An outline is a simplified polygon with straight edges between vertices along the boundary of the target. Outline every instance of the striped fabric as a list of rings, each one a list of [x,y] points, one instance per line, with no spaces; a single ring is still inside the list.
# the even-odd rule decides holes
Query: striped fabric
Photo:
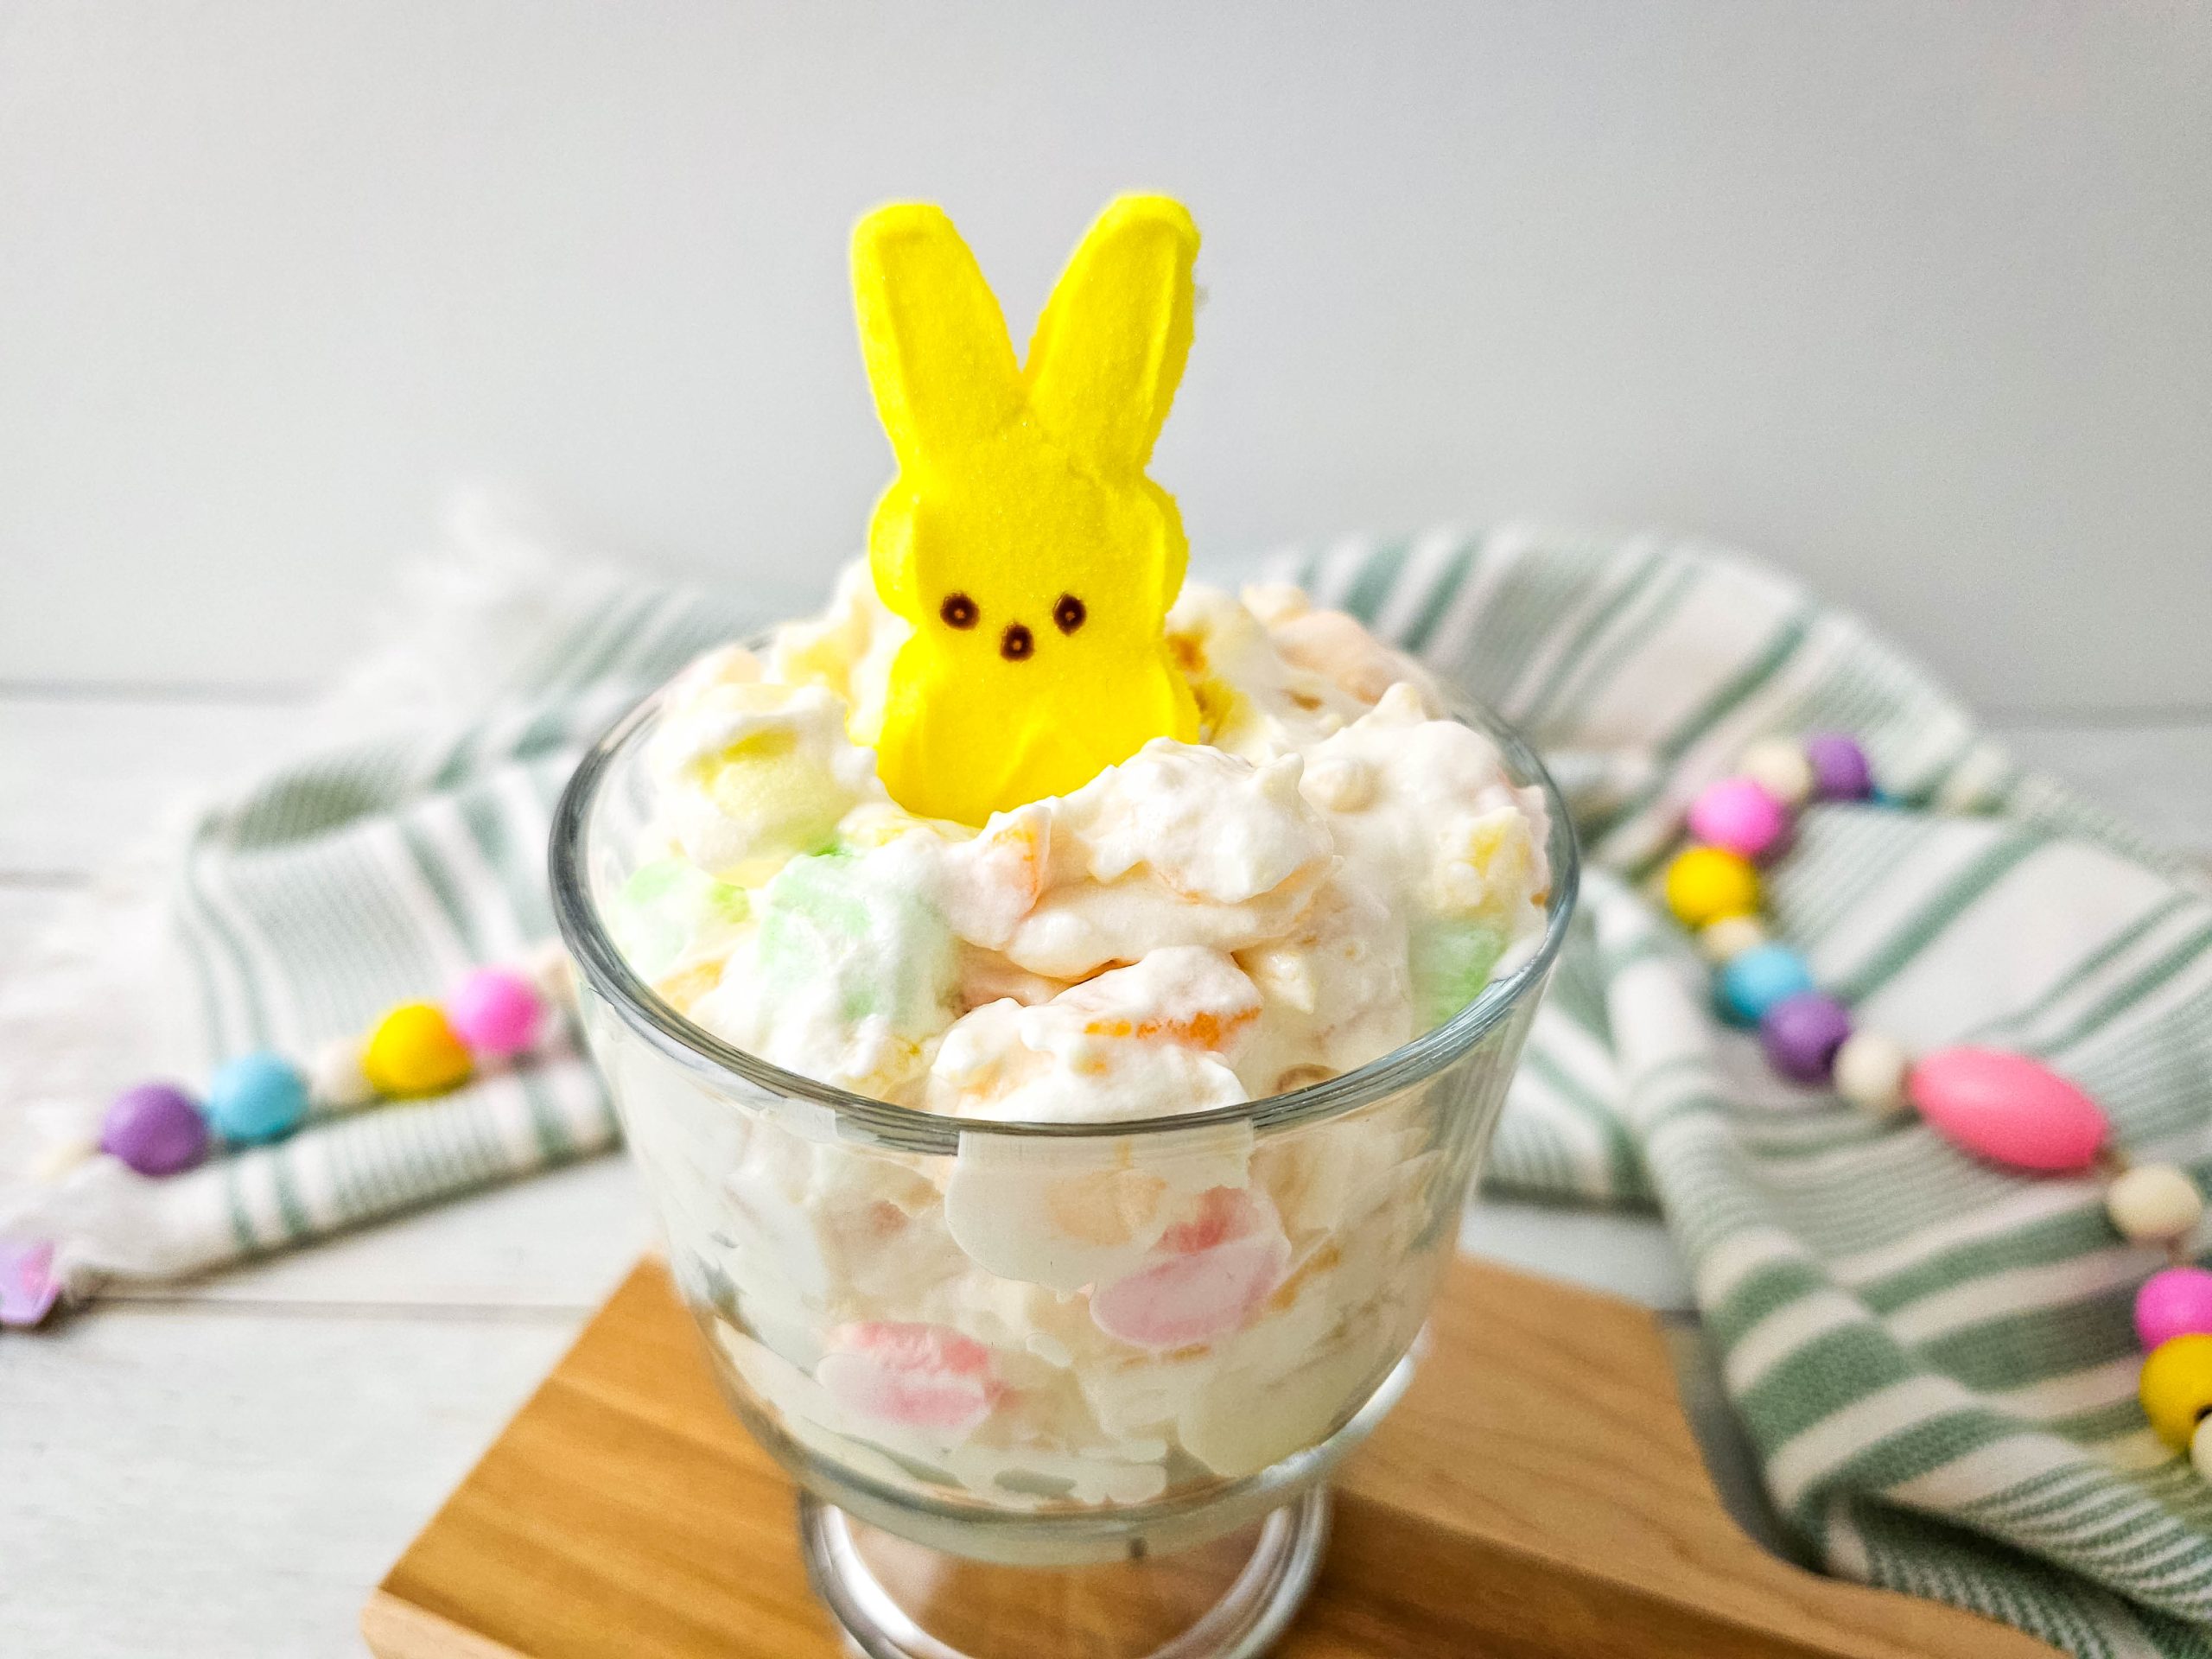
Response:
[[[1861,736],[1895,804],[1814,808],[1770,889],[1775,922],[1866,1019],[1917,1046],[1979,1039],[2043,1056],[2106,1103],[2130,1152],[2212,1173],[2212,902],[2183,866],[2002,755],[1955,701],[1879,640],[1770,571],[1694,545],[1585,541],[1514,530],[1347,545],[1275,569],[1360,615],[1528,730],[1555,765],[1592,858],[1585,907],[1535,1032],[1491,1160],[1492,1189],[1662,1209],[1688,1262],[1732,1395],[1779,1510],[1836,1573],[1972,1607],[2085,1656],[2212,1654],[2212,1501],[2193,1473],[2151,1440],[2135,1402],[2132,1292],[2161,1261],[2110,1232],[2094,1179],[2024,1179],[1974,1163],[1913,1122],[1876,1128],[1831,1096],[1775,1082],[1746,1040],[1707,1019],[1702,967],[1648,896],[1690,798],[1757,737],[1834,728]],[[550,805],[584,740],[703,645],[744,630],[743,607],[715,597],[570,571],[475,634],[503,642],[472,713],[295,764],[198,824],[172,906],[196,1014],[212,1052],[268,1042],[295,1052],[549,932],[541,855]],[[86,1205],[63,1254],[79,1271],[192,1271],[601,1148],[613,1128],[582,1061],[572,1054],[435,1103],[373,1110],[180,1179]]]

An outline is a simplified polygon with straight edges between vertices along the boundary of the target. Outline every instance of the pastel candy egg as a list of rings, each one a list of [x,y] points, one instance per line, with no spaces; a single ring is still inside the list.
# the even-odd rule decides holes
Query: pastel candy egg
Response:
[[[1839,1048],[1834,1059],[1833,1081],[1837,1091],[1858,1109],[1878,1119],[1887,1118],[1903,1109],[1906,1103],[1906,1084],[1911,1064],[1909,1052],[1897,1040],[1875,1031],[1855,1031]]]
[[[963,1438],[990,1415],[1002,1391],[988,1348],[950,1327],[921,1323],[877,1321],[843,1325],[830,1335],[830,1349],[816,1367],[816,1380],[834,1401],[859,1414],[896,1425]]]
[[[524,968],[536,988],[553,1004],[574,1011],[578,1002],[575,966],[559,939],[543,941],[531,949]]]
[[[424,1002],[401,1004],[383,1017],[370,1037],[363,1056],[363,1067],[371,1083],[383,1094],[402,1097],[436,1093],[454,1087],[469,1077],[473,1064],[470,1054],[440,1009]]]
[[[206,1154],[210,1139],[208,1123],[192,1098],[179,1087],[164,1082],[148,1082],[125,1090],[110,1104],[103,1122],[100,1146],[138,1173],[158,1178],[195,1166]]]
[[[2173,1267],[2154,1273],[2139,1289],[2134,1303],[2134,1323],[2140,1343],[2146,1351],[2154,1350],[2175,1337],[2188,1334],[2212,1334],[2212,1273],[2195,1267]]]
[[[276,1054],[264,1050],[227,1062],[210,1078],[204,1110],[213,1129],[231,1142],[250,1144],[277,1140],[296,1128],[308,1115],[308,1094],[306,1079],[298,1069]]]
[[[2107,1211],[2116,1230],[2130,1242],[2159,1243],[2177,1242],[2194,1232],[2203,1213],[2204,1201],[2195,1182],[2183,1171],[2172,1166],[2154,1164],[2133,1166],[2117,1177],[2107,1189]]]
[[[1757,1025],[1777,1002],[1814,989],[1814,979],[1808,968],[1798,953],[1781,944],[1765,944],[1736,956],[1723,966],[1715,985],[1716,1001],[1723,1017],[1738,1025]]]
[[[1241,1328],[1278,1286],[1288,1264],[1290,1247],[1270,1206],[1248,1191],[1221,1187],[1202,1195],[1197,1215],[1163,1233],[1152,1261],[1136,1272],[1093,1291],[1090,1306],[1093,1320],[1108,1336],[1160,1352],[1215,1340]]]
[[[1815,795],[1823,800],[1860,800],[1869,798],[1874,791],[1871,767],[1862,747],[1853,738],[1841,734],[1826,734],[1808,738],[1803,751],[1815,775]]]
[[[2102,1109],[2077,1087],[2027,1057],[1999,1050],[1960,1046],[1923,1056],[1913,1067],[1907,1082],[1910,1098],[1933,1128],[1965,1150],[2014,1167],[2050,1172],[2075,1172],[2089,1166],[2106,1141],[2109,1127]]]
[[[1691,804],[1688,816],[1688,830],[1700,841],[1756,861],[1777,848],[1786,836],[1790,823],[1785,805],[1761,785],[1747,777],[1722,779],[1704,790]]]
[[[1768,943],[1767,931],[1756,917],[1740,914],[1723,917],[1700,928],[1697,941],[1700,951],[1709,962],[1722,965],[1740,955]]]
[[[2212,1419],[2200,1420],[2190,1442],[2190,1455],[2192,1466],[2200,1478],[2212,1482],[2212,1431],[2208,1431],[2207,1425]]]
[[[1742,775],[1756,782],[1786,806],[1795,809],[1811,800],[1816,784],[1813,768],[1800,745],[1783,738],[1763,740],[1746,750],[1738,766]]]
[[[2189,1450],[2200,1422],[2212,1409],[2212,1335],[2192,1332],[2172,1337],[2155,1349],[2145,1361],[2139,1380],[2139,1395],[2144,1410],[2158,1437],[2175,1450]]]
[[[1666,903],[1683,925],[1696,929],[1726,916],[1750,912],[1758,907],[1761,888],[1757,871],[1744,856],[1720,848],[1699,846],[1685,849],[1669,864],[1664,880]]]
[[[373,1098],[377,1092],[364,1071],[362,1046],[357,1039],[335,1039],[319,1047],[309,1065],[308,1073],[311,1104],[323,1110],[340,1111],[363,1105]]]
[[[529,1050],[537,1041],[545,1010],[544,1001],[532,984],[519,974],[496,969],[482,969],[470,973],[448,994],[443,1011],[458,1037],[476,1054],[499,1057],[511,1056]]]
[[[1835,1054],[1852,1032],[1848,1013],[1836,999],[1814,990],[1787,996],[1769,1007],[1759,1021],[1762,1046],[1770,1065],[1781,1074],[1801,1083],[1820,1083],[1829,1078]]]

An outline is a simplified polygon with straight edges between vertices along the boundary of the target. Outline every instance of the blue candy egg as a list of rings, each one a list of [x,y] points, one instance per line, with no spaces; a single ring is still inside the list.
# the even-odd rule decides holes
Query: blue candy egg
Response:
[[[277,1054],[260,1051],[228,1062],[215,1072],[205,1096],[204,1110],[212,1127],[227,1141],[242,1144],[279,1140],[298,1127],[307,1116],[309,1099],[305,1078],[299,1070]]]
[[[1769,944],[1742,952],[1730,960],[1720,971],[1715,984],[1715,1001],[1723,1018],[1736,1025],[1756,1026],[1771,1007],[1786,999],[1815,989],[1812,975],[1801,956],[1784,945]]]

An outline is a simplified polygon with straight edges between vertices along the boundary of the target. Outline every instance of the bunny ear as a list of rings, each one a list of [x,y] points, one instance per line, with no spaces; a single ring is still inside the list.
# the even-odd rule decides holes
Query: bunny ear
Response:
[[[855,227],[852,247],[853,284],[863,356],[881,423],[902,467],[933,457],[941,461],[1019,418],[1021,387],[1003,316],[968,247],[942,209],[929,204],[891,204],[870,212]]]
[[[1199,236],[1186,208],[1166,196],[1126,195],[1113,201],[1088,232],[1057,283],[1033,338],[1024,374],[1035,416],[1052,435],[1110,470],[1141,472],[1147,461],[1179,382],[1192,336],[1194,301],[1192,274]]]

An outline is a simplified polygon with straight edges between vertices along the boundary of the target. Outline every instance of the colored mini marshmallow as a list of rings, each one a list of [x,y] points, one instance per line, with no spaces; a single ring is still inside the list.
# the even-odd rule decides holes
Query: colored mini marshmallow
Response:
[[[1001,1392],[988,1348],[950,1327],[918,1323],[876,1321],[845,1325],[831,1334],[831,1348],[816,1367],[816,1380],[836,1402],[861,1415],[943,1436],[963,1438],[988,1417]]]
[[[1092,1319],[1105,1333],[1140,1347],[1162,1351],[1214,1340],[1242,1327],[1279,1285],[1289,1260],[1289,1246],[1271,1209],[1248,1192],[1220,1187],[1202,1195],[1198,1215],[1164,1233],[1146,1267],[1094,1291],[1091,1300]]]

